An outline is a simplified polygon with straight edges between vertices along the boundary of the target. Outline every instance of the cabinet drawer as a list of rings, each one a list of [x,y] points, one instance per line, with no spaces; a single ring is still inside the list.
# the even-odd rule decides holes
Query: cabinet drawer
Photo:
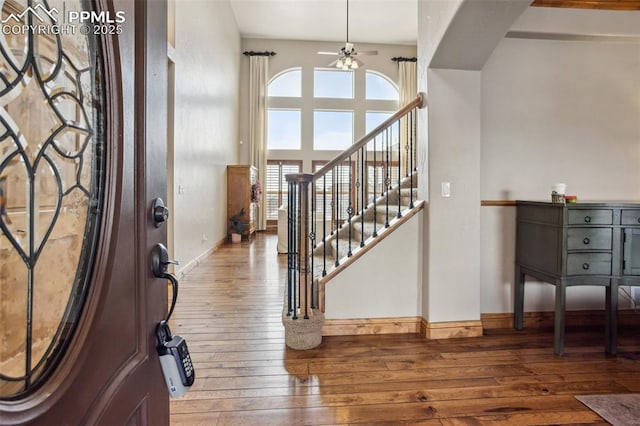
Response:
[[[587,228],[578,227],[574,228],[569,228],[568,233],[567,246],[569,250],[611,250],[612,246],[612,229],[600,228]]]
[[[611,275],[611,265],[612,255],[608,253],[572,253],[567,255],[567,275]]]
[[[622,225],[633,225],[640,226],[640,210],[623,210],[622,213],[621,217],[621,221]]]
[[[596,210],[572,209],[568,211],[568,222],[570,225],[585,224],[609,225],[613,223],[613,211],[611,210],[600,209]]]

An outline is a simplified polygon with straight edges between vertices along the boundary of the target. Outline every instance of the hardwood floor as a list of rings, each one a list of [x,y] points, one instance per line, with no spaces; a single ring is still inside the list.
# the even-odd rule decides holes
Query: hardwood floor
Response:
[[[607,424],[602,419],[575,399],[573,395],[640,392],[640,330],[620,329],[619,356],[608,358],[604,353],[604,331],[570,327],[566,334],[566,356],[558,357],[552,354],[553,330],[489,330],[484,337],[426,341],[416,335],[353,336],[325,337],[320,347],[309,352],[285,349],[281,315],[287,256],[276,256],[276,238],[272,235],[258,235],[254,242],[223,246],[183,279],[172,330],[187,339],[196,370],[196,383],[185,397],[171,401],[171,425],[210,425],[417,424],[434,425],[481,424]]]

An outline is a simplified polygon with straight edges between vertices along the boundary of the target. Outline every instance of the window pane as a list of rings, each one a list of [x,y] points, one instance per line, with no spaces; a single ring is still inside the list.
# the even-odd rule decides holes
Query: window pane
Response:
[[[366,132],[369,133],[392,115],[392,113],[382,112],[366,112]]]
[[[283,73],[273,79],[268,86],[268,96],[283,97],[301,97],[301,69],[295,69]]]
[[[300,149],[301,145],[301,110],[286,110],[268,109],[268,126],[267,143],[268,149],[274,150],[281,149]]]
[[[288,174],[300,172],[300,164],[281,164],[276,160],[269,160],[267,166],[265,192],[266,214],[268,220],[278,220],[278,209],[281,205],[286,207],[288,203],[288,187],[285,176]]]
[[[351,99],[354,97],[353,82],[353,71],[331,70],[320,70],[316,69],[314,73],[314,97],[323,98],[344,98]]]
[[[319,150],[343,150],[352,145],[353,141],[353,111],[314,111],[314,149]]]
[[[399,95],[398,91],[395,87],[389,80],[377,73],[366,71],[366,99],[387,100],[392,100],[399,101]]]
[[[352,175],[355,171],[354,163],[344,162],[316,181],[316,194],[315,198],[316,208],[316,218],[322,218],[324,214],[325,220],[343,221],[349,217],[348,211],[350,200],[354,208],[355,200],[352,193],[350,198],[350,188],[354,186],[354,181],[357,177]],[[319,170],[327,163],[318,162],[314,162],[314,173]],[[334,181],[334,170],[336,174]]]

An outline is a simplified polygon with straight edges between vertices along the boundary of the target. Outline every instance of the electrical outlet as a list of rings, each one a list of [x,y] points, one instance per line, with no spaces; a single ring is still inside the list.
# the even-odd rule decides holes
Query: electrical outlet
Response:
[[[202,241],[204,242],[208,240],[208,238],[206,234],[202,234]]]
[[[185,189],[184,186],[179,184],[178,187],[178,194],[183,194],[185,193]]]

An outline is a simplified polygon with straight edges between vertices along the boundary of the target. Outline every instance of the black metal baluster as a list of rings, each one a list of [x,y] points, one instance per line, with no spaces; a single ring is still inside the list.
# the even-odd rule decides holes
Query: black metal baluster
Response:
[[[336,178],[337,182],[336,195],[337,204],[336,213],[338,233],[340,228],[341,230],[343,223],[342,225],[341,206],[341,200],[342,178],[342,165],[341,163],[336,166],[337,176]]]
[[[411,159],[410,163],[411,167],[410,190],[410,204],[409,206],[411,209],[414,208],[413,195],[413,181],[415,174],[415,170],[416,170],[414,162],[415,161],[414,156],[414,148],[413,144],[414,130],[414,119],[416,110],[415,109],[410,112],[410,137],[409,135],[410,141],[410,151]]]
[[[316,245],[315,237],[316,229],[316,185],[313,180],[310,184],[311,193],[310,197],[311,209],[311,230],[310,237],[312,244],[312,250],[315,250],[317,246]]]
[[[354,169],[355,177],[355,186],[353,190],[355,191],[355,200],[354,207],[356,214],[361,210],[361,206],[359,197],[358,190],[360,184],[359,180],[360,172],[359,173],[361,149],[356,152],[356,157]]]
[[[401,169],[400,165],[402,164],[401,157],[402,146],[401,139],[401,130],[400,119],[397,123],[398,125],[398,178],[397,182],[398,196],[398,209],[397,218],[402,217],[401,208]]]
[[[326,174],[323,177],[323,225],[323,269],[322,276],[326,276],[326,257],[327,253],[326,248],[327,243],[326,238],[326,222],[327,218],[326,213]]]
[[[292,200],[294,188],[293,190],[294,182],[288,182],[288,194],[287,217],[287,227],[288,231],[287,246],[287,262],[288,266],[287,285],[288,294],[287,301],[287,316],[291,316],[292,312],[293,298],[292,292],[293,282],[293,255],[294,251],[293,244],[293,212],[294,206]]]
[[[313,272],[309,273],[309,223],[309,218],[308,209],[311,203],[309,201],[309,189],[308,187],[309,183],[305,181],[303,184],[306,188],[300,193],[301,213],[301,230],[305,230],[303,235],[301,231],[302,243],[304,247],[301,251],[301,255],[304,254],[304,266],[301,272],[305,280],[301,281],[301,285],[304,285],[304,319],[309,319],[310,293],[312,293],[310,284],[308,281],[310,277],[312,277]],[[301,303],[302,305],[302,292],[300,289]]]
[[[339,231],[341,227],[340,220],[340,215],[339,204],[340,206],[339,197],[339,192],[340,172],[341,172],[339,163],[333,170],[333,174],[336,175],[336,185],[334,189],[335,196],[336,202],[335,215],[337,222],[336,227],[335,250],[335,261],[334,266],[337,267],[339,266]]]
[[[386,166],[383,170],[383,174],[385,178],[383,187],[386,193],[386,207],[385,228],[389,228],[389,212],[390,178],[389,152],[391,149],[391,145],[389,135],[389,130],[385,129],[384,133],[384,137],[386,141],[385,151],[383,155],[386,155]]]
[[[312,249],[306,258],[310,258],[311,270],[309,275],[311,278],[311,286],[310,284],[311,292],[311,308],[315,310],[314,296],[313,298],[315,283],[315,261],[316,237],[316,184],[313,180],[310,182],[311,196],[310,200],[311,208],[311,232],[309,238],[311,241],[311,245]]]
[[[418,159],[417,152],[418,147],[417,140],[417,116],[418,112],[417,109],[414,109],[413,113],[412,138],[413,143],[414,159],[414,167],[413,172],[417,171],[417,163]]]
[[[409,119],[408,115],[401,119],[404,120],[405,124],[405,149],[406,153],[405,158],[405,177],[409,176],[410,167],[409,160],[409,130],[410,132],[409,125]],[[398,142],[401,143],[401,141]]]
[[[298,320],[298,307],[299,305],[297,296],[300,276],[299,259],[299,243],[300,237],[298,231],[298,224],[300,212],[299,210],[297,192],[299,188],[299,184],[296,182],[293,194],[293,199],[292,199],[295,212],[293,220],[294,249],[294,260],[295,266],[293,292],[292,290],[293,298],[293,319]]]
[[[348,191],[348,206],[347,210],[348,218],[348,239],[349,237],[348,246],[348,251],[347,256],[350,257],[352,256],[352,221],[351,221],[353,213],[352,197],[353,181],[353,171],[351,166],[352,164],[352,156],[349,156],[348,165],[349,178]]]
[[[366,172],[366,158],[367,154],[366,149],[366,144],[361,148],[362,152],[360,158],[360,173],[361,177],[360,182],[361,182],[360,189],[361,207],[360,211],[361,227],[361,238],[360,247],[363,247],[365,244],[365,233],[364,216],[367,205],[365,192]]]
[[[335,199],[336,194],[335,193],[335,181],[336,183],[335,169],[332,169],[331,172],[331,235],[335,234],[334,233],[335,225],[336,222],[335,211],[336,204]]]
[[[374,180],[373,189],[374,187],[373,194],[373,201],[372,199],[373,207],[373,233],[372,235],[374,238],[378,236],[377,231],[377,210],[376,201],[377,175],[376,171],[377,163],[377,158],[376,145],[377,135],[373,140],[374,144],[373,145],[373,169],[374,171],[373,176]]]

